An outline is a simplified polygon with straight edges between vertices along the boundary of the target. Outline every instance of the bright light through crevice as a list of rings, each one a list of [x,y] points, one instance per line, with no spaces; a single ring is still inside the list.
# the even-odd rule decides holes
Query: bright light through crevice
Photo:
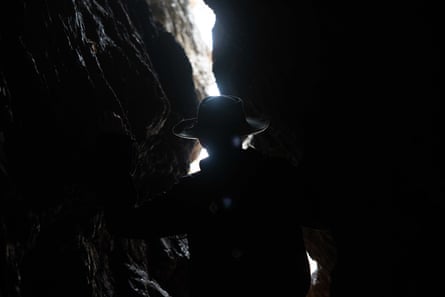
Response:
[[[311,276],[311,282],[313,285],[317,283],[318,268],[318,264],[309,254],[308,252],[307,254],[306,252],[309,263]]]
[[[203,0],[190,0],[190,8],[191,16],[193,20],[195,25],[198,29],[205,44],[210,50],[211,54],[213,43],[212,30],[215,23],[215,15],[213,11],[205,4]],[[203,148],[201,148],[200,152],[195,160],[190,164],[189,173],[190,174],[200,171],[199,163],[203,158],[209,157],[207,151]],[[205,87],[206,95],[211,96],[220,95],[219,89],[215,80],[208,83]],[[210,67],[206,67],[210,72],[212,68],[210,64]],[[211,61],[209,58],[209,64]]]
[[[199,162],[203,159],[204,159],[208,157],[208,153],[206,149],[202,148],[201,148],[200,152],[196,160],[195,160],[190,164],[189,173],[190,174],[200,171]]]
[[[211,60],[211,55],[213,47],[213,41],[212,30],[216,20],[216,17],[212,9],[205,4],[203,0],[190,0],[189,5],[190,10],[191,18],[194,24],[200,33],[202,41],[209,51],[209,57],[204,57],[204,61],[201,63],[209,63],[208,67],[203,67],[203,69],[208,69],[209,73],[212,71]],[[220,91],[214,78],[211,82],[210,80],[205,87],[206,95],[220,95]],[[208,77],[214,77],[212,72]]]
[[[204,42],[209,49],[212,49],[213,45],[212,30],[215,23],[216,17],[212,9],[207,6],[202,0],[190,0],[189,4],[190,6],[190,11],[192,15],[193,21],[194,19],[194,24],[200,33]]]

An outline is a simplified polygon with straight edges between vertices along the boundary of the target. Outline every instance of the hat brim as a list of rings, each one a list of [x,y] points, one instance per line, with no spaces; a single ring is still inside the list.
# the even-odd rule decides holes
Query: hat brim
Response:
[[[199,139],[203,132],[208,130],[208,128],[199,126],[197,118],[183,120],[177,124],[173,128],[173,132],[176,136],[187,139]],[[245,136],[249,135],[258,134],[266,130],[269,126],[269,121],[257,119],[258,118],[247,117],[245,123],[238,126],[234,133],[239,136]]]

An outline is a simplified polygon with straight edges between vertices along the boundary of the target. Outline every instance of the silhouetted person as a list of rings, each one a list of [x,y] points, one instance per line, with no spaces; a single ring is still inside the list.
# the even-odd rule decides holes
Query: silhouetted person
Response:
[[[313,219],[311,215],[312,210],[301,172],[283,159],[267,157],[252,149],[242,150],[242,141],[245,136],[262,132],[268,127],[268,122],[244,116],[243,101],[236,97],[223,95],[207,97],[200,102],[197,118],[184,120],[174,127],[173,132],[179,137],[198,140],[209,153],[209,157],[200,162],[201,171],[183,178],[164,196],[138,208],[132,208],[116,203],[107,212],[109,224],[114,232],[127,237],[149,238],[180,234],[188,234],[191,262],[191,297],[282,296],[304,297],[310,287],[310,272],[301,229],[302,224],[311,225]],[[131,189],[121,186],[119,191],[114,190],[110,195],[132,195]]]

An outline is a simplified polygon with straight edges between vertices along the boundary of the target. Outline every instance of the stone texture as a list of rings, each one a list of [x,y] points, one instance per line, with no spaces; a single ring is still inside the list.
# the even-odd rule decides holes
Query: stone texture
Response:
[[[170,32],[181,45],[188,57],[193,69],[194,84],[198,95],[198,99],[201,99],[208,95],[207,87],[215,80],[212,70],[212,55],[211,50],[204,41],[203,37],[198,29],[194,24],[194,17],[192,12],[193,6],[198,1],[190,0],[170,0],[166,1],[158,0],[146,0],[152,11],[156,21],[164,27],[166,31]]]
[[[184,244],[182,239],[172,239],[168,244],[116,239],[108,233],[104,223],[100,202],[95,195],[96,164],[95,155],[98,123],[104,111],[113,111],[121,116],[130,132],[138,143],[139,159],[135,180],[151,184],[150,171],[161,167],[144,166],[157,155],[165,155],[165,143],[169,143],[170,159],[163,159],[162,170],[158,191],[163,190],[187,170],[193,144],[185,144],[170,135],[171,123],[194,112],[197,100],[190,65],[183,50],[170,34],[156,24],[145,1],[40,1],[16,1],[10,6],[6,3],[1,3],[1,49],[0,86],[2,119],[1,134],[0,264],[0,296],[168,296],[167,290],[180,287],[174,269],[158,281],[153,271],[157,269],[155,264],[149,265],[147,255],[164,260],[158,262],[159,268],[168,263],[179,268],[186,265],[186,255],[173,247]],[[168,247],[170,257],[164,256]]]

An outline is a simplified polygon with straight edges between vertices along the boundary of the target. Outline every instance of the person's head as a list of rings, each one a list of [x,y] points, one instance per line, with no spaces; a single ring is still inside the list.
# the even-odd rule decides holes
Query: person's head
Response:
[[[226,95],[220,95],[218,96],[210,96],[203,99],[199,104],[197,117],[184,120],[177,124],[173,129],[173,133],[181,138],[192,139],[198,139],[203,147],[207,149],[210,155],[241,149],[243,139],[249,135],[263,132],[269,125],[268,121],[261,120],[254,118],[245,116],[243,101],[238,97]]]

